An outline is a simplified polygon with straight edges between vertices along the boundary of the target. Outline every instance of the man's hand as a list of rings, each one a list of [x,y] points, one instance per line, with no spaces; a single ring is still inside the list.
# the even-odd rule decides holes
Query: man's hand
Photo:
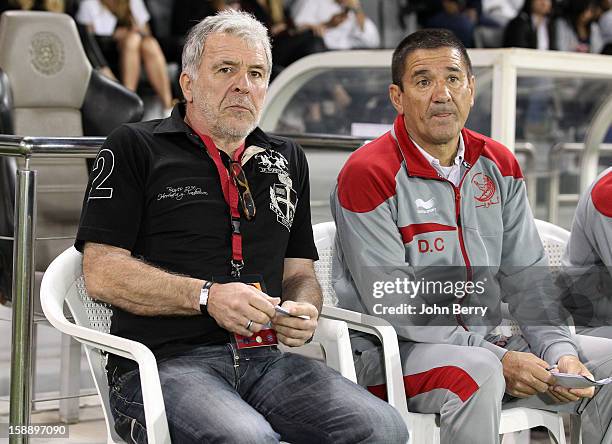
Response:
[[[269,296],[252,286],[242,283],[229,283],[225,284],[214,284],[210,289],[207,307],[208,312],[222,328],[234,333],[249,337],[254,333],[262,330],[264,325],[271,321],[275,314],[274,306],[280,302],[280,298],[274,298]],[[245,329],[250,320],[252,322],[249,329]]]
[[[344,11],[343,11],[332,16],[324,25],[327,28],[333,28],[339,25],[345,21],[348,17],[348,12]]]
[[[127,36],[130,32],[130,31],[131,30],[126,27],[122,26],[121,27],[117,27],[114,31],[112,36],[115,41],[118,42],[122,42]]]
[[[305,315],[310,317],[309,321],[302,319],[277,313],[272,320],[272,327],[276,330],[278,339],[285,345],[293,347],[301,346],[312,337],[317,326],[318,312],[317,308],[313,305],[305,302],[285,301],[281,306],[294,315]]]
[[[343,5],[353,10],[357,10],[361,9],[360,1],[358,0],[345,0]]]
[[[580,389],[570,389],[553,384],[548,393],[557,401],[561,403],[573,402],[578,400],[581,398],[593,398],[596,387],[592,387]],[[593,376],[589,370],[580,361],[576,356],[570,355],[565,355],[560,358],[558,362],[558,372],[573,374],[579,374],[593,379]]]
[[[548,391],[550,386],[554,385],[554,378],[546,368],[550,367],[546,362],[531,353],[508,351],[502,359],[503,372],[506,383],[506,392],[513,396],[520,398],[526,398],[537,393],[544,393]]]

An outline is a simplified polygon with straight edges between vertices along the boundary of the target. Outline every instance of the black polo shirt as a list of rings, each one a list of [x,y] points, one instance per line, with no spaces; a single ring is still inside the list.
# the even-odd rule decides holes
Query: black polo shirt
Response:
[[[106,244],[130,250],[132,255],[164,270],[207,280],[230,276],[231,245],[230,210],[223,196],[219,174],[202,141],[183,120],[184,108],[177,105],[170,118],[123,125],[107,138],[96,159],[85,196],[76,245],[80,251],[86,241]],[[258,128],[246,138],[243,167],[256,204],[256,217],[249,222],[241,212],[241,230],[243,237],[244,274],[257,274],[263,277],[269,296],[281,296],[284,258],[318,259],[311,226],[308,165],[302,149],[290,140],[268,136]],[[220,327],[210,315],[144,317],[113,307],[111,333],[141,342],[150,347],[159,359],[197,344],[218,344],[228,342],[229,333]],[[121,372],[134,367],[134,362],[111,356],[108,369],[117,366]],[[223,152],[219,152],[225,164],[229,165],[229,157]]]

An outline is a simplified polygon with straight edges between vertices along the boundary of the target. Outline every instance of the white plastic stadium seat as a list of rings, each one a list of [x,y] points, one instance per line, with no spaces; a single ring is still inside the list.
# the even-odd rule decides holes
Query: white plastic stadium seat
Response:
[[[411,432],[412,442],[420,444],[436,444],[440,442],[440,428],[435,414],[422,414],[409,412],[407,406],[398,342],[394,327],[384,319],[336,307],[337,299],[332,284],[332,258],[334,253],[335,225],[332,221],[318,224],[313,227],[315,240],[320,260],[314,264],[319,282],[323,290],[325,303],[322,312],[323,317],[345,321],[350,329],[364,332],[375,335],[382,342],[388,402],[397,409],[404,419]],[[565,444],[566,442],[562,416],[556,413],[520,407],[502,410],[500,426],[500,434],[507,434],[542,426],[548,430],[551,437],[557,444]],[[540,220],[537,227],[544,226]]]
[[[49,266],[43,277],[41,288],[41,304],[45,315],[54,327],[84,344],[87,358],[96,388],[101,399],[108,433],[108,443],[121,443],[125,442],[115,432],[114,423],[109,404],[109,392],[105,368],[106,360],[103,352],[109,352],[136,361],[139,366],[149,444],[170,443],[170,438],[156,360],[151,350],[141,343],[109,334],[112,312],[108,305],[94,301],[87,294],[82,273],[82,254],[72,246],[57,257]],[[321,319],[313,341],[320,344],[324,349],[327,364],[340,372],[349,379],[356,381],[347,327],[343,321]],[[63,309],[65,301],[75,321],[76,325],[66,320]],[[291,352],[300,352],[300,348],[292,348]]]

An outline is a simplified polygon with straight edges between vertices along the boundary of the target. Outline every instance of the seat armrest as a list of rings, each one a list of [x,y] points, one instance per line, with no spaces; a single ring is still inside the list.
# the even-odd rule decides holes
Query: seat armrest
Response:
[[[398,344],[397,335],[393,326],[384,319],[336,307],[327,306],[323,306],[321,316],[324,318],[337,320],[346,322],[349,329],[372,334],[378,337],[382,344],[388,402],[397,409],[406,420],[409,414],[407,407],[405,391],[403,383],[403,374]]]
[[[143,344],[138,342],[95,330],[71,323],[66,318],[62,309],[51,302],[52,298],[42,298],[43,309],[50,323],[57,329],[63,333],[71,336],[83,344],[126,358],[133,360],[138,363],[149,443],[161,444],[171,444],[165,408],[156,360],[151,350]],[[45,291],[54,291],[47,287]]]
[[[318,324],[313,340],[322,345],[325,351],[327,365],[335,369],[345,377],[353,382],[357,382],[354,365],[349,333],[346,323],[342,321],[321,317]]]

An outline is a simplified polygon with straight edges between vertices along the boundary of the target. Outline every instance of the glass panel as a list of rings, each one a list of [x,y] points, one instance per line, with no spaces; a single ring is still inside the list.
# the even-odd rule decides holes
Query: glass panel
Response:
[[[554,198],[554,180],[551,188],[551,177],[558,174],[558,192],[562,194],[579,194],[579,181],[581,154],[581,148],[588,130],[597,111],[612,92],[612,79],[601,79],[540,76],[523,76],[519,74],[517,81],[516,122],[516,142],[530,142],[535,147],[535,177],[526,179],[537,180],[536,217],[547,220],[554,220],[549,212],[549,200]],[[570,227],[576,204],[573,200],[559,205],[556,223],[566,228]],[[603,153],[600,157],[600,165],[604,166],[611,158]]]
[[[489,67],[474,67],[476,93],[475,102],[470,112],[466,126],[468,128],[490,137],[491,135],[492,96],[492,86],[493,70]]]
[[[273,130],[280,133],[320,133],[336,135],[350,135],[361,128],[360,124],[381,124],[387,126],[393,123],[395,112],[389,101],[387,89],[390,82],[390,70],[386,68],[363,68],[336,69],[324,72],[313,77],[292,97]],[[383,133],[386,129],[380,128],[378,132]]]
[[[388,87],[391,81],[390,68],[370,68],[360,67],[329,70],[313,77],[292,97],[273,130],[279,133],[315,133],[337,135],[350,135],[371,138],[377,137],[389,129],[396,115],[388,96]],[[477,93],[476,104],[472,110],[468,124],[470,128],[488,135],[491,128],[491,68],[479,68],[475,70],[477,81]]]
[[[612,92],[612,79],[559,78],[524,76],[519,76],[517,82],[517,93],[516,140],[521,141],[554,143],[559,142],[583,142],[587,131],[595,114],[604,101]]]
[[[349,151],[331,150],[307,149],[305,150],[309,165],[310,175],[311,201],[311,218],[313,224],[333,220],[332,217],[329,202],[330,194],[336,182],[339,173],[344,164],[351,153]]]

